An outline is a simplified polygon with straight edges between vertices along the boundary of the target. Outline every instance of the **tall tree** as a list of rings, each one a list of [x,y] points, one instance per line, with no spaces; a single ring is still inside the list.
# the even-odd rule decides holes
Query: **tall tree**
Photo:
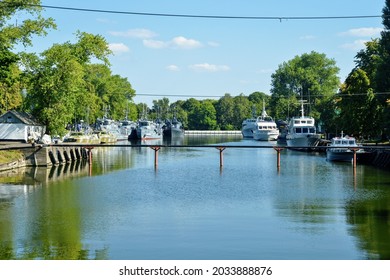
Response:
[[[229,94],[225,94],[224,96],[219,99],[216,105],[217,121],[219,125],[222,130],[229,130],[236,129],[234,125],[234,111],[235,103],[233,97]]]
[[[32,35],[46,35],[47,30],[55,27],[54,20],[50,18],[44,19],[41,15],[42,10],[40,6],[41,1],[37,0],[4,0],[0,2],[0,101],[0,113],[10,109],[18,108],[22,102],[22,90],[24,87],[20,74],[21,72],[18,67],[19,56],[11,50],[16,44],[21,43],[25,46],[32,46]],[[24,11],[27,17],[23,20],[18,22],[14,15],[20,11]]]
[[[242,94],[238,95],[238,96],[234,97],[234,104],[235,102],[234,111],[234,116],[232,122],[233,126],[237,129],[241,129],[242,122],[243,120],[252,116],[252,107],[250,102],[248,98]]]
[[[97,117],[101,117],[107,113],[112,119],[122,119],[132,113],[129,109],[132,99],[135,94],[135,91],[127,79],[117,75],[113,75],[107,64],[85,64],[86,71],[85,80],[87,84],[87,92],[85,97],[88,98],[88,95],[92,94],[89,105],[92,114],[91,115],[95,121]],[[136,112],[134,112],[133,118],[137,116]],[[76,115],[82,115],[82,111]],[[95,101],[91,103],[94,97]]]
[[[77,108],[86,112],[90,104],[95,101],[85,97],[94,97],[88,93],[87,86],[84,79],[86,71],[86,66],[92,58],[100,59],[105,61],[106,56],[110,53],[108,46],[104,38],[98,35],[93,35],[85,33],[77,33],[78,41],[74,44],[67,42],[63,44],[57,44],[43,52],[41,57],[33,56],[26,56],[26,73],[29,80],[29,85],[26,100],[26,106],[47,127],[48,133],[63,135],[65,132],[65,126],[73,120],[77,111]],[[85,50],[83,54],[81,50]]]
[[[351,72],[342,86],[338,96],[342,98],[339,102],[340,114],[340,129],[347,133],[367,138],[372,137],[376,137],[380,123],[379,121],[381,114],[377,100],[370,85],[370,81],[364,70],[357,68]]]
[[[276,72],[272,74],[271,88],[271,92],[275,97],[284,97],[289,99],[293,96],[297,98],[304,98],[309,104],[309,114],[319,120],[321,113],[316,106],[328,97],[336,93],[340,83],[338,76],[339,70],[334,59],[327,58],[325,54],[321,54],[313,51],[310,53],[306,53],[300,56],[296,56],[291,60],[280,65]]]
[[[376,75],[375,83],[376,87],[376,91],[380,93],[386,93],[390,92],[390,0],[385,0],[385,6],[382,11],[382,21],[384,28],[381,33],[380,46],[381,58],[378,67]],[[385,94],[377,97],[380,101],[383,108],[382,129],[383,129],[382,133],[385,134],[390,135],[390,96]]]

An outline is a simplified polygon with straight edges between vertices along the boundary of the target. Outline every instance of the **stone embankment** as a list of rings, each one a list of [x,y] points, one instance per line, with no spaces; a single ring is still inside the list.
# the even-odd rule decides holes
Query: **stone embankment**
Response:
[[[3,143],[0,148],[0,150],[20,150],[24,156],[20,159],[12,162],[0,164],[0,171],[29,166],[50,166],[78,160],[83,159],[88,159],[89,155],[87,148],[79,147],[57,147],[54,145],[36,145],[17,143]]]

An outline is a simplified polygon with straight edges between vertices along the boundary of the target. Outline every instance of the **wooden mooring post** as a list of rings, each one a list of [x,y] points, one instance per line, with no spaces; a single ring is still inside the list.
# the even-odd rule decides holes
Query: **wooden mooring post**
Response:
[[[360,148],[351,147],[353,148],[349,148],[353,151],[353,168],[356,169],[357,163],[357,156],[356,154],[359,149]]]
[[[155,153],[154,154],[154,167],[157,168],[158,164],[158,151],[162,148],[157,146],[153,146],[149,148],[153,149]]]
[[[285,148],[279,147],[274,146],[273,149],[277,151],[277,168],[279,171],[280,167],[280,152]]]

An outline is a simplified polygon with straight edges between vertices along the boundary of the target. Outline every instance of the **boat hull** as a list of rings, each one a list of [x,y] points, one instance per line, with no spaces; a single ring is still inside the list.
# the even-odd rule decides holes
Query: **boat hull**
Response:
[[[242,129],[242,131],[241,131],[244,138],[253,138],[253,129],[251,128],[244,128],[246,129]]]
[[[303,135],[300,137],[292,137],[289,135],[287,135],[286,139],[287,145],[288,147],[300,149],[309,149],[312,147],[316,146],[320,138],[320,135],[312,134],[314,135],[308,134],[310,135]]]
[[[157,129],[145,127],[142,127],[137,130],[137,135],[139,139],[143,140],[147,140],[162,139],[162,135],[163,135],[161,131]]]
[[[329,148],[326,152],[326,157],[328,161],[348,162],[351,162],[353,159],[353,152],[351,151],[331,151]]]
[[[278,131],[258,131],[254,133],[253,132],[253,136],[254,140],[263,141],[276,141],[279,135]]]
[[[166,137],[171,138],[175,138],[184,137],[184,130],[180,129],[181,128],[176,128],[172,127],[172,128],[165,129],[163,135]]]

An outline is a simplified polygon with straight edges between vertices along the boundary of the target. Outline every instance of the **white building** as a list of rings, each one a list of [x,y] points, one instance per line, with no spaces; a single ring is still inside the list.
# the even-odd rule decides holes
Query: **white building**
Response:
[[[23,141],[28,142],[31,138],[35,140],[42,139],[46,129],[43,125],[39,124],[34,117],[27,113],[14,111],[8,111],[0,117],[0,141]]]

